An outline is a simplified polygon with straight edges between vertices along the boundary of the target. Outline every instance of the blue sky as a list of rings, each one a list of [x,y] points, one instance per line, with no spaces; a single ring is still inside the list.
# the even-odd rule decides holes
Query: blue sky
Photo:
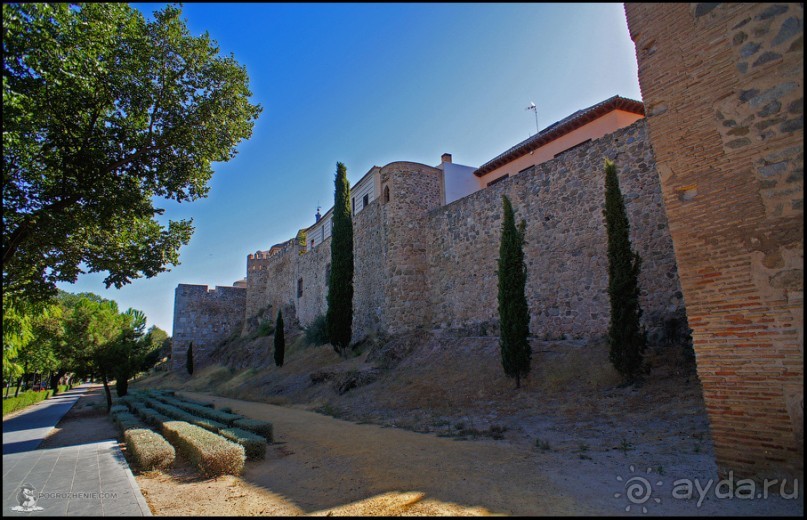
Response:
[[[58,284],[67,292],[92,292],[116,301],[122,310],[131,307],[145,311],[150,324],[172,333],[174,290],[179,283],[229,285],[246,276],[246,255],[293,237],[298,229],[312,225],[318,203],[324,212],[333,205],[333,181],[337,160],[346,164],[350,183],[357,182],[372,166],[402,160],[438,165],[442,153],[451,153],[455,163],[477,167],[536,132],[535,116],[524,109],[533,100],[538,107],[538,122],[541,129],[577,111],[615,95],[641,100],[634,47],[630,40],[622,4],[458,4],[364,4],[186,3],[182,13],[193,36],[208,31],[225,55],[230,53],[247,68],[254,101],[264,106],[250,140],[240,144],[236,158],[216,165],[208,198],[189,203],[158,202],[167,219],[193,218],[196,232],[180,254],[180,264],[152,279],[138,279],[121,289],[104,289],[102,273],[82,275],[76,284]],[[149,16],[166,4],[131,4]]]

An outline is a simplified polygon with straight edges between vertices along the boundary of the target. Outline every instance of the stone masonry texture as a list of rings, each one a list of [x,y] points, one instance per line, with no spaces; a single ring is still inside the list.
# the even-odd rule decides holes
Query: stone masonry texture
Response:
[[[652,344],[660,344],[671,321],[687,319],[652,148],[649,144],[645,121],[639,122],[570,151],[553,160],[443,207],[441,201],[442,171],[413,162],[394,162],[380,169],[380,190],[390,196],[374,200],[354,217],[354,306],[353,341],[358,341],[370,334],[395,334],[420,329],[443,329],[469,335],[498,335],[497,288],[497,258],[501,230],[502,194],[511,198],[518,218],[526,221],[527,294],[531,315],[531,332],[538,337],[602,337],[607,333],[610,305],[607,294],[607,241],[604,219],[604,160],[615,159],[631,225],[631,238],[635,249],[644,259],[640,278],[643,321]],[[327,310],[327,269],[330,259],[330,238],[308,251],[293,241],[276,256],[249,255],[244,335],[252,331],[262,320],[273,319],[278,307],[304,327]],[[298,283],[304,288],[299,296]]]
[[[179,284],[175,291],[175,297],[171,362],[173,370],[185,370],[188,346],[193,341],[194,362],[195,366],[203,366],[212,349],[235,330],[239,330],[245,315],[247,290],[243,288],[219,286],[210,290],[204,285]]]
[[[761,479],[803,475],[803,4],[683,3],[655,4],[627,4],[625,10],[638,61],[640,84],[689,319],[719,470]]]

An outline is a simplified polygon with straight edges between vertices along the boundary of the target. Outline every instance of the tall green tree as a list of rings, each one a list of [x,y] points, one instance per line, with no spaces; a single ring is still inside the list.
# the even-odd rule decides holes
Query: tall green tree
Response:
[[[514,213],[511,202],[506,196],[502,196],[504,213],[498,263],[498,309],[500,321],[500,345],[502,364],[506,375],[516,379],[516,388],[520,388],[520,379],[529,375],[531,360],[531,349],[528,341],[530,317],[525,293],[526,279],[526,268],[523,249],[526,223],[523,219],[518,228],[515,223]]]
[[[191,341],[187,350],[186,363],[186,368],[189,375],[192,375],[194,370],[193,349],[193,345]]]
[[[352,215],[349,184],[345,165],[338,161],[335,182],[334,207],[332,217],[333,226],[331,240],[331,266],[327,299],[328,305],[326,317],[329,340],[336,352],[345,357],[352,334],[353,304],[353,275],[354,271]]]
[[[166,332],[155,325],[153,325],[147,332],[143,339],[146,346],[146,352],[139,370],[144,371],[151,369],[160,361],[163,356],[166,345],[170,345],[170,338]],[[168,350],[170,353],[170,346]]]
[[[3,3],[3,33],[3,291],[41,300],[56,293],[56,281],[75,282],[84,265],[89,272],[109,272],[104,284],[119,288],[139,277],[152,277],[178,263],[180,247],[189,242],[193,229],[191,220],[170,221],[166,227],[156,219],[165,211],[154,204],[161,199],[182,202],[206,197],[213,163],[233,159],[238,142],[249,138],[262,107],[250,103],[247,71],[231,56],[220,56],[218,47],[208,34],[192,37],[178,7],[170,6],[154,13],[153,22],[125,3]]]
[[[116,302],[95,296],[91,297],[80,295],[79,299],[75,302],[65,320],[65,327],[67,339],[70,346],[74,362],[81,372],[100,374],[104,388],[107,402],[107,409],[111,409],[112,399],[109,383],[114,374],[118,359],[115,346],[126,323],[119,312]]]
[[[150,345],[144,339],[145,334],[146,316],[142,311],[130,308],[122,315],[121,328],[118,338],[112,347],[112,353],[117,360],[113,372],[116,383],[116,391],[119,398],[128,394],[128,380],[140,370]]]
[[[277,318],[274,336],[274,359],[277,367],[282,367],[284,362],[285,347],[284,324],[282,314],[282,310],[279,310]]]
[[[641,373],[646,342],[646,335],[640,324],[642,312],[639,302],[639,285],[638,281],[641,265],[641,259],[638,253],[632,251],[629,236],[629,223],[623,198],[619,185],[615,162],[605,159],[605,208],[604,212],[608,239],[608,268],[609,280],[608,291],[611,309],[608,333],[609,355],[611,362],[626,383],[633,383]]]

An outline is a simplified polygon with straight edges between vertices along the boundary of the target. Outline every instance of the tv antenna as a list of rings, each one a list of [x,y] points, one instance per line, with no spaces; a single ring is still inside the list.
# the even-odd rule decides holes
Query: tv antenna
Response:
[[[537,107],[534,102],[531,101],[529,106],[525,108],[525,110],[530,111],[530,110],[534,112],[535,116],[536,131],[536,135],[539,131],[538,121],[537,114]]]

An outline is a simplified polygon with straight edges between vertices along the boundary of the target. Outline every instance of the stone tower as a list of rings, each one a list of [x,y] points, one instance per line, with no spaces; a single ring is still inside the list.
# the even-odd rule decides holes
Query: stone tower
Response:
[[[382,325],[385,330],[392,334],[409,331],[426,326],[429,305],[428,296],[424,297],[427,285],[428,251],[430,238],[428,212],[441,206],[444,197],[442,171],[426,165],[410,162],[394,162],[383,167],[380,172],[381,202],[380,214],[384,254],[383,272],[387,281],[383,286],[384,310]]]

